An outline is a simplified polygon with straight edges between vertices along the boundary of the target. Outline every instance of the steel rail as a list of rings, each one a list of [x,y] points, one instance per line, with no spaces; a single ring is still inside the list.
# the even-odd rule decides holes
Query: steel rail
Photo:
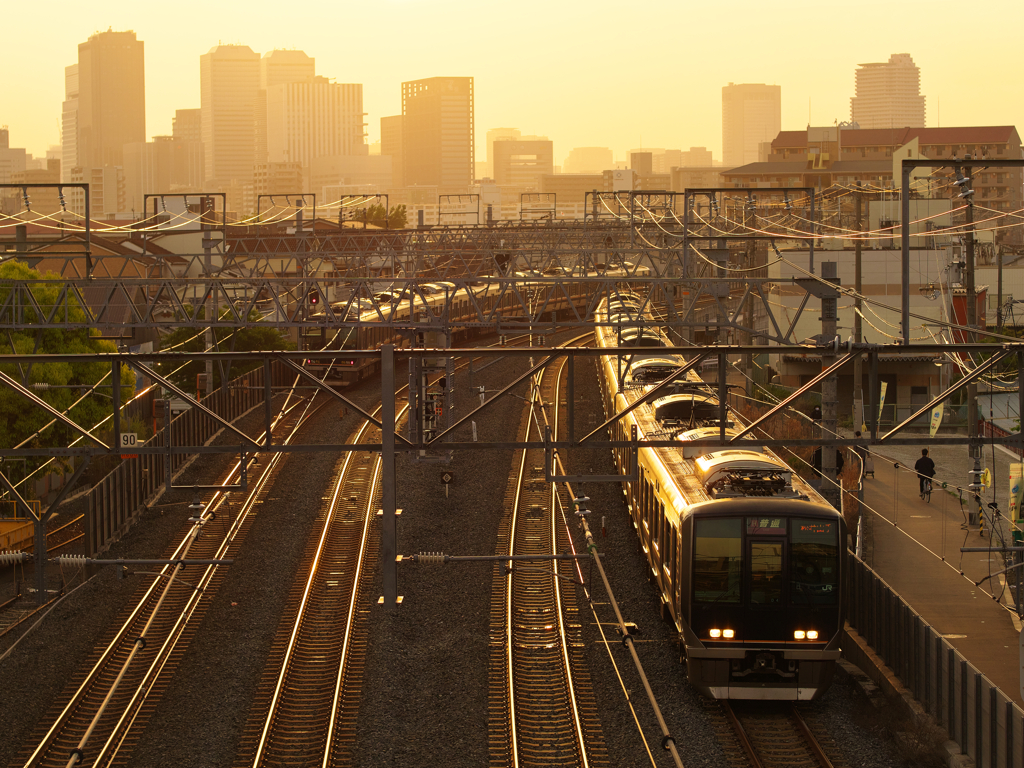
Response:
[[[550,683],[534,678],[530,681],[533,686],[543,685],[550,698],[558,701],[571,732],[572,749],[579,765],[589,767],[591,763],[587,748],[587,739],[574,678],[574,664],[569,652],[569,640],[564,611],[565,599],[556,563],[554,570],[520,573],[511,568],[505,584],[505,656],[511,751],[511,766],[542,763],[546,755],[536,752],[549,744],[532,743],[532,749],[527,748],[522,738],[523,718],[531,716],[536,720],[544,710],[536,697],[519,691],[524,665],[532,660],[515,653],[522,643],[532,638],[534,647],[556,654],[560,661],[557,670],[547,667]],[[522,536],[529,540],[537,535],[530,532],[547,528],[546,541],[532,541],[532,548],[544,548],[549,555],[557,548],[558,526],[555,512],[558,499],[558,487],[549,488],[547,517],[539,527],[530,526],[523,509],[527,462],[533,454],[524,449],[520,455],[509,529],[508,557],[514,557],[522,544]],[[549,421],[545,406],[545,390],[554,389],[553,401],[557,404],[561,375],[567,362],[563,361],[562,367],[532,376],[528,400],[525,431],[541,434]],[[520,609],[528,611],[527,616],[538,611],[554,612],[553,622],[544,617],[520,618]],[[520,590],[525,589],[536,598],[534,603],[522,607]],[[529,623],[544,621],[550,622],[540,627],[541,636],[533,636],[538,627]],[[521,702],[528,701],[535,705],[530,712],[525,712]],[[563,747],[558,762],[567,756]],[[546,734],[550,737],[564,738],[567,734],[562,735]],[[548,665],[534,657],[532,663]],[[564,685],[564,696],[556,691]]]
[[[25,763],[26,767],[35,765],[49,749],[60,733],[69,724],[73,714],[85,700],[121,647],[128,634],[132,632],[146,609],[156,597],[160,587],[158,579],[152,583],[135,602],[134,606],[104,650],[44,735]],[[174,549],[170,559],[180,559],[192,540],[192,528]],[[206,509],[217,509],[224,502],[225,494],[217,491]],[[241,462],[237,462],[230,469],[223,484],[230,484],[241,468]],[[304,401],[299,401],[291,408],[282,409],[273,428],[293,410],[301,406]],[[241,514],[228,534],[233,536],[237,525],[242,521]],[[277,463],[276,455],[267,466],[267,476],[271,466]],[[159,572],[167,576],[168,567]]]
[[[174,622],[153,662],[136,688],[128,704],[99,753],[96,764],[109,753],[111,761],[116,756],[140,714],[143,706],[169,663],[190,621],[200,606],[203,595],[218,572],[217,566],[211,565],[205,568],[201,577]],[[269,482],[279,461],[269,461],[261,473],[253,491],[244,500],[229,530],[216,547],[213,559],[223,558],[248,519],[248,514],[256,504],[260,492]],[[322,404],[309,413],[302,413],[285,438],[286,442],[294,438],[300,427],[319,410]],[[216,501],[215,512],[228,500],[228,495],[218,491],[215,497]],[[173,587],[174,573],[184,565],[178,564],[172,572],[165,587],[165,594]],[[308,408],[313,401],[299,400],[295,408],[304,405]],[[241,463],[237,463],[233,472],[240,471]]]

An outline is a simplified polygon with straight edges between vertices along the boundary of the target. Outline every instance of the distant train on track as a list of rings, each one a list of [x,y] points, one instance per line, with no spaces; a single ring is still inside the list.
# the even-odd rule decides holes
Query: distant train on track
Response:
[[[616,422],[612,438],[626,441],[635,426],[638,440],[679,440],[679,448],[638,448],[636,480],[622,484],[635,530],[665,611],[678,630],[690,681],[702,694],[719,699],[809,700],[819,697],[830,684],[838,657],[845,613],[846,527],[842,516],[780,458],[751,439],[729,448],[688,446],[692,441],[714,439],[721,432],[719,403],[714,391],[693,372],[684,376]],[[607,417],[623,411],[676,371],[685,361],[658,351],[671,343],[656,325],[641,296],[623,295],[603,302],[597,314],[599,324],[596,336],[600,347],[637,347],[636,355],[600,357],[603,404]],[[619,471],[629,475],[629,449],[615,449]],[[726,435],[735,437],[734,414],[727,412]]]
[[[594,282],[576,281],[559,271],[551,270],[534,274],[516,273],[474,278],[458,285],[452,282],[395,282],[389,290],[382,290],[372,297],[356,297],[332,303],[330,316],[323,308],[309,319],[322,321],[317,325],[301,329],[303,349],[313,351],[376,350],[389,343],[401,347],[409,345],[411,333],[394,326],[426,313],[443,314],[447,326],[459,329],[452,343],[464,342],[475,332],[471,324],[479,317],[499,316],[510,323],[527,318],[527,313],[541,309],[546,317],[574,312],[584,316],[594,300]],[[350,385],[377,372],[378,359],[367,357],[311,357],[306,362],[306,368],[331,385]],[[620,266],[606,268],[591,277],[613,279],[623,276],[643,277],[650,272],[647,268],[626,262]],[[370,324],[344,327],[329,317],[350,322],[357,317]],[[391,327],[379,322],[375,304],[391,322]],[[520,287],[518,294],[510,288],[509,280],[515,280]],[[551,281],[552,276],[563,278],[558,282]],[[530,278],[542,278],[534,283]]]

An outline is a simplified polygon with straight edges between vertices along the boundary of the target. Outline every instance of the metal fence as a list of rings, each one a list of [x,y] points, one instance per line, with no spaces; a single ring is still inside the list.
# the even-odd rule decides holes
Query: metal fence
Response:
[[[960,746],[962,752],[972,757],[979,768],[1024,768],[1024,712],[927,623],[869,567],[858,558],[851,556],[849,623],[900,678],[905,686],[929,714],[946,727],[948,735]]]
[[[85,552],[93,558],[104,551],[128,529],[140,512],[146,499],[153,495],[166,481],[166,456],[158,452],[124,460],[91,490],[88,496],[88,510],[85,515]],[[203,405],[225,420],[231,421],[264,402],[264,368],[258,368],[230,382],[203,401]],[[197,409],[188,408],[171,421],[171,445],[204,445],[222,426]],[[275,363],[271,366],[272,385],[283,385],[288,374],[285,368]],[[171,453],[171,476],[189,459],[189,454]],[[162,430],[146,442],[146,446],[163,446],[165,437]],[[148,418],[159,401],[151,400],[148,406],[139,403],[140,414]]]

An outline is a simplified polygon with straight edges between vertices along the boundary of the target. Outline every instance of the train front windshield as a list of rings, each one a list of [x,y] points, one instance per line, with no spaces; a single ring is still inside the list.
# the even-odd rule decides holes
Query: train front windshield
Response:
[[[794,594],[790,599],[796,604],[818,604],[833,605],[837,602],[839,590],[838,545],[838,526],[836,522],[795,518],[790,520],[791,531],[790,560],[790,571]]]
[[[839,557],[838,522],[805,518],[711,518],[696,519],[694,531],[694,548],[693,597],[695,602],[720,606],[745,604],[752,607],[836,605],[839,592]]]

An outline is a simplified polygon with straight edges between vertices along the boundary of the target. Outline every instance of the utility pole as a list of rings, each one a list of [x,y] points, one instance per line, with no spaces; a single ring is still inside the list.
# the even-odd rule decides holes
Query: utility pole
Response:
[[[836,337],[838,294],[831,292],[833,296],[822,296],[821,301],[822,341],[828,344],[827,350],[822,356],[822,369],[830,367],[835,361],[833,342]],[[821,484],[822,494],[829,503],[838,510],[841,509],[841,495],[837,484],[836,447],[821,445],[821,465],[823,477]],[[837,430],[837,380],[834,374],[822,381],[822,405],[821,436],[823,440],[833,438]],[[821,262],[821,275],[825,280],[834,281],[838,276],[836,262]]]
[[[859,235],[855,240],[855,290],[854,341],[858,344],[862,342],[862,320],[861,316],[862,306],[861,300],[862,290],[862,242]],[[853,392],[854,410],[853,417],[855,430],[859,430],[864,423],[862,377],[862,355],[858,354],[853,359]],[[862,200],[861,185],[858,181],[854,194],[855,198],[856,228],[857,232],[862,232]]]
[[[207,351],[212,351],[215,347],[213,326],[217,305],[213,289],[212,272],[212,260],[211,215],[213,211],[213,197],[202,197],[200,201],[200,216],[204,257],[204,274],[208,282],[206,283],[205,317],[207,325],[204,335],[204,344]],[[213,360],[209,358],[205,362],[205,397],[211,396],[213,391]]]
[[[975,274],[975,245],[973,223],[973,191],[971,187],[972,169],[969,165],[967,169],[966,183],[960,184],[960,197],[964,199],[966,204],[966,249],[964,282],[966,295],[966,324],[969,328],[967,342],[975,343],[977,339],[976,328],[978,320],[977,313]],[[980,488],[982,444],[979,433],[977,400],[978,392],[977,380],[972,380],[967,386],[967,423],[969,442],[969,457],[973,459],[973,469],[969,486],[974,493],[977,508],[969,517],[977,517],[980,506],[979,492]],[[966,159],[971,159],[969,154]]]

